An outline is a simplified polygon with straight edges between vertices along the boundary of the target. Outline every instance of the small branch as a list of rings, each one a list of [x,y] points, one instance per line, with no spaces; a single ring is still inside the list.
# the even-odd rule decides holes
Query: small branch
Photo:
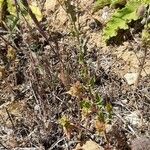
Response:
[[[52,45],[49,40],[53,41],[51,36],[49,34],[49,38],[42,29],[42,26],[41,28],[40,24],[35,15],[32,11],[27,1],[28,0],[22,0],[22,4],[24,5],[27,10],[27,11],[35,24],[37,26],[38,30],[40,33],[45,39],[49,44],[49,45],[51,48],[51,49],[56,56],[58,55],[56,51],[55,51],[53,46]]]
[[[3,145],[1,141],[0,144],[4,149],[10,149],[8,148],[4,145]]]
[[[134,86],[136,87],[134,88],[137,88],[140,78],[142,71],[143,70],[146,59],[147,53],[147,47],[145,43],[144,48],[144,55],[141,62],[139,66],[139,69],[137,79]]]
[[[22,4],[26,7],[24,8],[27,8],[27,11],[34,22],[38,28],[39,31],[46,40],[47,42],[49,39],[46,35],[44,31],[42,29],[40,25],[38,20],[37,19],[35,15],[30,8],[28,3],[27,0],[22,0]]]
[[[10,114],[7,108],[5,108],[8,116],[11,122],[14,129],[15,129],[15,126],[11,116],[10,115]]]
[[[17,50],[19,49],[15,46],[14,46],[7,40],[2,36],[0,34],[0,37],[5,43],[13,48],[13,49]]]

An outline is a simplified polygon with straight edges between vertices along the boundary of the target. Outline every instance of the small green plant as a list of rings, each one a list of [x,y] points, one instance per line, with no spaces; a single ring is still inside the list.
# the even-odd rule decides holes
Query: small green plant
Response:
[[[117,0],[113,1],[109,0],[110,1],[105,1],[105,4],[104,1],[98,0],[97,3],[100,8],[102,8],[106,5],[116,6],[114,5],[118,4],[125,4],[125,6],[121,9],[117,9],[114,13],[111,18],[107,23],[106,26],[103,31],[103,40],[106,42],[112,38],[113,37],[117,36],[119,30],[121,29],[125,30],[129,29],[129,24],[131,21],[135,21],[143,17],[146,10],[147,5],[150,3],[150,0],[130,0],[125,3],[125,1],[121,0]]]
[[[71,137],[72,131],[75,127],[71,122],[67,116],[63,115],[58,121],[59,124],[63,127],[63,131],[67,138],[70,139]]]
[[[76,101],[78,109],[78,116],[83,122],[83,120],[87,120],[92,116],[99,119],[96,119],[96,127],[99,133],[100,132],[105,130],[105,125],[110,122],[110,120],[112,113],[112,107],[110,103],[106,103],[105,106],[102,101],[103,101],[102,97],[95,90],[95,82],[96,80],[94,75],[90,73],[90,71],[85,59],[84,55],[84,51],[85,51],[82,44],[83,44],[83,39],[80,33],[81,33],[78,22],[78,8],[74,7],[70,0],[66,0],[62,3],[58,0],[59,4],[63,7],[67,14],[70,20],[72,27],[72,32],[71,32],[73,37],[77,42],[78,53],[79,59],[78,58],[79,65],[81,65],[80,73],[80,77],[82,82],[78,81],[77,81],[72,84],[71,84],[69,89],[66,93],[70,95],[76,99]],[[64,125],[63,125],[66,129],[66,125],[68,124],[68,121],[64,121],[64,119],[63,118]],[[94,119],[93,121],[93,125],[95,123]],[[100,119],[100,117],[102,118],[104,119]]]
[[[81,109],[82,119],[87,118],[92,112],[92,107],[93,107],[91,103],[88,99],[85,99],[81,101],[80,104]]]
[[[82,85],[81,87],[81,83],[77,82],[78,83],[73,84],[69,91],[67,93],[74,97],[78,98],[77,99],[78,106],[80,111],[81,111],[82,119],[83,120],[88,118],[92,115],[93,115],[97,118],[96,121],[97,128],[98,132],[103,131],[105,130],[104,126],[109,123],[111,122],[113,109],[111,103],[106,101],[104,105],[104,99],[93,89],[93,85],[87,84],[84,86]],[[84,88],[84,90],[80,90]]]

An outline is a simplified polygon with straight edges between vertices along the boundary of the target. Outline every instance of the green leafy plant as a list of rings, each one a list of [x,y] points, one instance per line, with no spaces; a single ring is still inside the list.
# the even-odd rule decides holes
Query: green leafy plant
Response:
[[[150,4],[150,1],[149,0],[145,1],[145,3],[141,0],[137,1],[133,0],[129,0],[131,1],[128,1],[124,8],[118,10],[114,13],[112,17],[108,22],[105,28],[104,29],[104,41],[106,41],[107,42],[110,38],[115,37],[118,33],[119,29],[121,29],[125,30],[129,28],[129,23],[134,20],[135,21],[139,19],[141,17],[137,12],[138,9],[141,5],[146,4],[149,2]]]
[[[147,5],[150,3],[150,0],[131,0],[127,1],[123,0],[105,0],[107,1],[101,0],[97,0],[96,4],[95,5],[95,10],[100,9],[107,5],[113,6],[120,5],[125,6],[121,9],[117,9],[114,13],[111,18],[107,23],[106,26],[103,31],[103,40],[106,42],[112,38],[113,37],[117,36],[119,30],[121,29],[125,30],[129,29],[129,23],[131,23],[131,21],[135,21],[143,17],[145,13]]]
[[[72,26],[72,31],[73,39],[74,37],[77,42],[78,56],[79,65],[80,63],[81,67],[80,73],[81,81],[83,82],[77,81],[70,85],[70,89],[66,93],[75,98],[78,101],[76,101],[78,109],[78,116],[81,117],[82,122],[83,120],[88,120],[93,114],[96,118],[96,127],[98,131],[98,132],[105,131],[106,125],[106,124],[110,122],[110,117],[112,113],[112,107],[110,103],[108,103],[104,104],[103,101],[102,97],[95,90],[95,85],[96,79],[94,75],[90,73],[86,60],[84,56],[85,54],[84,50],[83,41],[85,39],[82,38],[80,28],[78,22],[79,22],[78,13],[78,8],[77,8],[72,4],[70,0],[67,0],[63,2],[65,3],[60,3],[60,1],[58,1],[59,3],[66,12],[70,20]],[[62,124],[62,120],[60,124],[65,128],[64,131],[69,128],[68,127],[68,121],[67,121],[63,119],[63,123]],[[93,123],[95,123],[94,121],[93,119]],[[69,136],[70,138],[70,134],[69,133]],[[70,128],[69,131],[70,132]]]
[[[64,133],[69,140],[71,137],[72,131],[75,127],[71,122],[67,116],[63,115],[58,121],[58,122],[63,128]]]
[[[92,112],[92,105],[90,101],[86,99],[82,101],[81,100],[80,105],[83,117],[82,118],[84,117],[88,117]]]

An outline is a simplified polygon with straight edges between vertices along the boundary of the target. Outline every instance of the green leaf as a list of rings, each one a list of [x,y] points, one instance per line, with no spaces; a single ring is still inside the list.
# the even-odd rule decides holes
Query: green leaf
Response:
[[[96,94],[96,104],[100,110],[103,106],[103,101],[101,96],[97,93]]]
[[[111,4],[111,0],[97,0],[95,3],[93,12],[94,10],[94,12],[98,11],[98,10],[103,8],[104,6],[109,5]]]
[[[11,0],[7,0],[8,10],[11,15],[16,16],[17,16],[16,10],[15,1]]]
[[[122,5],[123,7],[126,3],[126,0],[111,0],[111,6],[116,7],[118,5]]]
[[[102,122],[105,122],[105,116],[103,112],[99,112],[97,118],[98,116],[98,120]]]
[[[38,21],[41,21],[43,16],[39,8],[36,4],[37,3],[31,3],[30,7],[32,11],[35,15]]]
[[[80,104],[81,108],[85,108],[90,109],[91,107],[91,103],[89,101],[85,100],[83,101],[81,101]]]
[[[112,112],[112,107],[111,103],[108,102],[106,105],[106,109],[109,114]]]
[[[13,31],[17,29],[17,25],[19,21],[19,19],[17,17],[9,15],[8,17],[7,15],[7,20],[6,20],[8,28],[9,26],[10,31]]]
[[[150,0],[143,0],[142,2],[145,4],[150,4]]]
[[[92,88],[95,84],[96,78],[94,77],[96,76],[94,76],[90,78],[89,84]]]

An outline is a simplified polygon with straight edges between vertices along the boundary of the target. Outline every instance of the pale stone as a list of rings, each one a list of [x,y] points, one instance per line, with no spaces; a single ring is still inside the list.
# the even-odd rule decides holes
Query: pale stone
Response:
[[[135,82],[136,82],[138,77],[138,73],[126,73],[124,76],[124,77],[129,85],[135,84]]]

